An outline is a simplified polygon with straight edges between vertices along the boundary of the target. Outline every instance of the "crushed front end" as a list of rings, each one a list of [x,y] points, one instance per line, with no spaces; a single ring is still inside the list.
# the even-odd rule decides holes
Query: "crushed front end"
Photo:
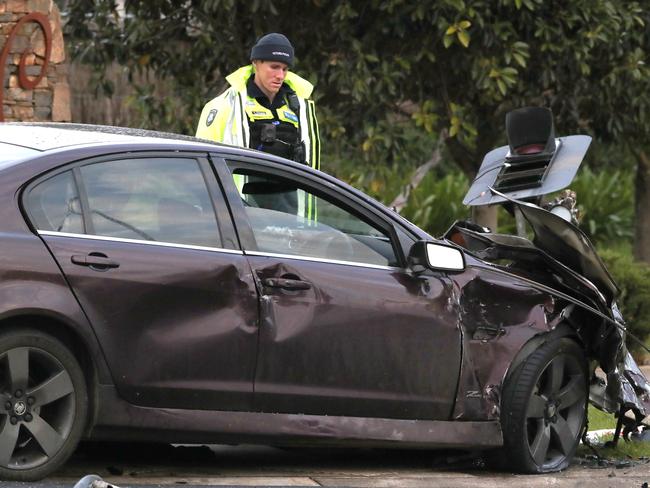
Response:
[[[619,429],[622,425],[628,432],[638,427],[650,412],[650,385],[625,346],[626,324],[616,302],[619,290],[586,235],[577,227],[575,219],[575,194],[568,192],[554,201],[555,205],[542,206],[542,196],[564,189],[572,180],[592,140],[586,136],[555,137],[552,125],[539,129],[539,120],[549,118],[544,109],[522,109],[506,122],[517,128],[508,133],[509,145],[494,150],[487,154],[464,201],[468,206],[501,204],[517,218],[519,229],[529,229],[519,235],[498,234],[471,222],[455,222],[444,237],[467,251],[476,261],[469,266],[477,271],[465,275],[456,283],[465,357],[454,416],[458,419],[472,419],[487,412],[490,419],[499,417],[501,388],[507,377],[531,352],[557,337],[569,336],[582,346],[590,365],[590,402],[598,408],[619,415]]]

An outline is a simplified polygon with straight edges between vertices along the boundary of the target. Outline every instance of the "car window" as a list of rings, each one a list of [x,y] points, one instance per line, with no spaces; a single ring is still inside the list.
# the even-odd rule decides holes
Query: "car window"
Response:
[[[50,178],[39,184],[29,192],[27,200],[27,207],[37,229],[51,231],[73,233],[84,233],[80,202],[74,179],[71,171],[66,171]]]
[[[325,198],[306,187],[297,187],[294,182],[276,176],[235,170],[235,180],[256,240],[259,251],[375,265],[396,266],[397,260],[390,237],[384,232],[356,215],[342,204],[331,198]]]
[[[196,160],[183,158],[144,158],[119,160],[89,164],[80,168],[81,178],[87,195],[92,226],[87,226],[92,233],[103,236],[216,247],[222,245],[215,214],[203,175]]]

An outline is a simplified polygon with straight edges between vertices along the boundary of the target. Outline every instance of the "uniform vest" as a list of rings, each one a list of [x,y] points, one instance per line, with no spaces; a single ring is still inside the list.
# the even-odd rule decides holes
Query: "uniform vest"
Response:
[[[299,138],[300,134],[299,119],[298,115],[291,109],[286,101],[283,105],[276,109],[270,109],[260,104],[256,98],[248,96],[243,107],[249,122],[250,132],[250,147],[256,149],[299,162],[304,162],[304,153]]]

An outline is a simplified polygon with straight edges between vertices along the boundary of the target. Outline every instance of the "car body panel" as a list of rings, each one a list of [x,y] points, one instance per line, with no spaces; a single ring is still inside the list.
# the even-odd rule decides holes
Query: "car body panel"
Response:
[[[224,250],[195,249],[135,242],[41,233],[86,312],[105,353],[116,386],[125,399],[135,404],[179,408],[251,409],[253,378],[257,345],[257,297],[247,262],[241,253]],[[100,253],[120,264],[116,269],[98,270],[74,264],[71,260],[72,255],[86,256],[92,253]]]
[[[460,363],[460,333],[452,310],[448,309],[450,283],[445,279],[414,277],[399,269],[376,269],[355,265],[312,262],[294,258],[248,255],[258,285],[262,288],[259,356],[255,384],[256,410],[276,412],[298,411],[310,414],[395,418],[449,419],[457,386]],[[310,289],[293,291],[264,287],[264,280],[288,275],[311,284]]]
[[[277,445],[300,445],[408,448],[478,448],[487,449],[499,447],[503,443],[500,425],[498,421],[476,422],[459,422],[373,418],[318,415],[193,410],[164,409],[135,406],[120,399],[111,387],[102,387],[99,392],[100,411],[93,433],[94,438],[112,440],[149,440],[154,439],[164,442],[187,443],[258,443]]]
[[[455,300],[459,312],[463,335],[463,362],[453,417],[458,420],[473,420],[498,419],[501,412],[501,384],[512,366],[514,351],[520,351],[536,336],[552,332],[560,321],[551,319],[549,306],[552,302],[552,295],[528,283],[500,270],[487,268],[481,263],[469,258],[468,268],[465,273],[454,276]]]
[[[550,254],[553,258],[592,282],[605,297],[609,307],[620,292],[593,246],[582,230],[558,216],[535,205],[524,202],[511,201],[522,213],[527,222],[531,225],[534,233],[533,243],[539,248]]]
[[[86,317],[56,263],[39,238],[31,233],[1,233],[0,237],[6,250],[0,254],[0,324],[7,324],[28,326],[40,317],[46,328],[57,334],[64,330],[78,337],[87,349],[90,357],[95,358],[95,369],[98,375],[97,380],[102,383],[111,383],[110,372],[104,362],[101,349]],[[0,331],[6,330],[7,326],[0,325]]]

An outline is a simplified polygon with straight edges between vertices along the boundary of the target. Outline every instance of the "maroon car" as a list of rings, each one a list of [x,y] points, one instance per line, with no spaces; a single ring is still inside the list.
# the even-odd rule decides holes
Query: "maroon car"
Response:
[[[508,468],[524,472],[554,471],[568,466],[584,428],[588,397],[607,411],[631,410],[640,419],[646,415],[649,387],[625,350],[623,322],[614,302],[616,287],[579,229],[536,205],[501,198],[524,215],[536,234],[533,239],[495,234],[470,223],[456,223],[442,240],[432,237],[371,198],[326,174],[265,154],[178,136],[134,130],[64,124],[1,124],[0,135],[0,479],[35,480],[48,475],[64,463],[82,438],[143,440],[182,443],[250,443],[492,449],[508,459]],[[606,383],[593,374],[597,364],[608,374]],[[574,145],[567,138],[555,159]]]

